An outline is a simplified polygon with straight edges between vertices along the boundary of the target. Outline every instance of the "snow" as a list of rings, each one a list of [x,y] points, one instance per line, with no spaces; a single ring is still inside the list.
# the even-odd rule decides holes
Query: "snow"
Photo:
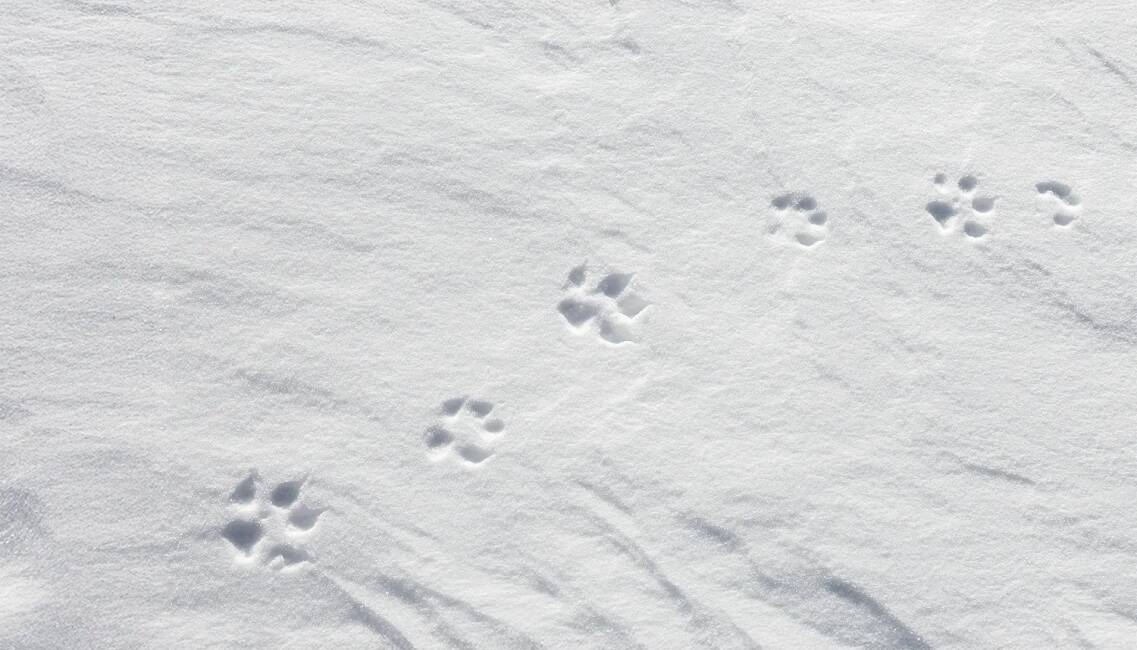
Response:
[[[1137,13],[1125,3],[788,2],[592,0],[585,2],[43,0],[0,5],[0,648],[1128,648],[1137,637],[1137,466],[1130,442],[1137,427],[1137,261],[1132,207],[1137,178]]]

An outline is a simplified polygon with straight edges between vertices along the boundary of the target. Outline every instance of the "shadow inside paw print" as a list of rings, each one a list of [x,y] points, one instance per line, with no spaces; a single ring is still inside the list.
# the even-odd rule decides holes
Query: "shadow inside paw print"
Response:
[[[278,484],[269,492],[267,502],[257,499],[259,478],[255,471],[237,484],[228,499],[237,513],[220,531],[221,536],[238,552],[238,556],[244,560],[257,562],[274,569],[286,569],[314,560],[302,546],[303,538],[315,528],[324,510],[298,503],[305,480],[286,481]]]
[[[480,465],[494,455],[491,445],[496,443],[505,430],[505,422],[497,417],[491,417],[496,406],[491,402],[463,397],[444,400],[439,410],[439,421],[429,427],[424,434],[424,442],[431,457],[437,462],[453,457],[469,467]]]
[[[1055,225],[1064,228],[1070,226],[1077,219],[1081,209],[1079,197],[1073,193],[1070,185],[1056,181],[1044,181],[1036,183],[1035,187],[1040,197],[1052,197],[1058,200],[1058,208],[1052,215],[1052,219]]]
[[[972,239],[980,239],[989,233],[989,227],[986,222],[988,218],[994,216],[996,198],[989,196],[976,194],[979,183],[977,176],[967,174],[958,179],[954,190],[949,186],[946,174],[938,173],[933,179],[933,184],[937,192],[950,198],[932,200],[926,204],[925,210],[935,221],[944,233],[953,232],[961,220],[963,234]]]
[[[564,288],[568,295],[558,303],[557,310],[574,332],[581,333],[591,330],[594,323],[597,335],[606,342],[613,344],[632,343],[638,340],[637,329],[639,317],[651,303],[627,289],[634,279],[634,274],[613,272],[602,277],[591,291],[586,289],[587,271],[585,264],[571,270]]]
[[[803,248],[810,248],[824,241],[828,236],[828,217],[825,211],[818,209],[818,201],[812,196],[803,192],[790,192],[772,198],[770,206],[775,210],[775,218],[768,231],[773,237],[781,234]]]

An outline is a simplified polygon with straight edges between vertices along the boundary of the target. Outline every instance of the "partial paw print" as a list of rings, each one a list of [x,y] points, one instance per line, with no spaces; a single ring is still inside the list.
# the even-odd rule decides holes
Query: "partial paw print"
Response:
[[[1071,226],[1078,217],[1081,210],[1079,197],[1072,193],[1072,188],[1067,184],[1056,181],[1044,181],[1036,183],[1035,187],[1041,199],[1045,199],[1048,203],[1057,202],[1057,207],[1052,214],[1053,223],[1059,227],[1065,228]]]
[[[315,528],[324,510],[299,503],[300,493],[307,479],[282,482],[273,487],[265,499],[258,497],[260,479],[255,470],[234,488],[229,498],[235,516],[221,529],[221,535],[235,550],[242,561],[257,562],[276,570],[286,570],[314,560],[303,546],[304,540]]]
[[[937,192],[946,198],[933,200],[926,204],[926,211],[939,225],[943,232],[954,232],[961,222],[963,234],[972,239],[982,239],[990,230],[989,219],[994,216],[996,198],[978,193],[979,180],[974,176],[969,174],[959,178],[953,189],[949,184],[946,174],[937,173],[932,182]]]
[[[791,192],[774,197],[770,203],[775,212],[776,218],[771,224],[768,232],[773,236],[781,236],[784,241],[792,241],[803,248],[810,248],[824,241],[828,236],[828,217],[825,211],[818,209],[818,201],[812,196],[803,192]]]
[[[505,428],[504,420],[493,416],[495,406],[492,402],[464,397],[456,397],[443,402],[439,411],[439,421],[427,429],[423,440],[432,459],[440,462],[452,457],[468,467],[478,466],[494,455],[492,447],[503,435]]]
[[[627,290],[635,274],[614,272],[604,275],[591,290],[585,288],[587,277],[586,265],[581,265],[571,270],[564,288],[568,295],[558,303],[557,310],[572,330],[580,334],[594,329],[600,338],[612,344],[633,343],[638,340],[638,320],[650,303],[635,293]]]

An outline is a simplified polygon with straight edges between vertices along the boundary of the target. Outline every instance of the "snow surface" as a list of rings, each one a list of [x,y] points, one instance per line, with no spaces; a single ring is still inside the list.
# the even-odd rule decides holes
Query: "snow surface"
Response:
[[[1137,342],[1135,189],[1137,183],[1137,10],[1132,2],[869,2],[364,0],[5,0],[0,14],[0,648],[1131,648],[1137,646]]]

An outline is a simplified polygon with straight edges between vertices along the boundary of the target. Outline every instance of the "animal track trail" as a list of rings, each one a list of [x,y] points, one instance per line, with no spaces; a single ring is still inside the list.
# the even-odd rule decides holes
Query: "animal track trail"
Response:
[[[652,304],[628,289],[634,280],[635,274],[615,272],[609,273],[601,278],[591,290],[586,288],[587,268],[582,264],[569,272],[567,281],[563,288],[566,295],[557,305],[557,310],[571,329],[578,334],[593,333],[606,342],[615,345],[638,342],[639,338],[639,323],[641,314]]]
[[[804,249],[812,248],[826,239],[829,234],[827,213],[819,209],[818,202],[812,195],[804,192],[790,192],[773,197],[770,205],[774,212],[774,219],[767,230],[771,236],[780,239],[785,243],[792,243]]]
[[[973,240],[982,240],[990,231],[990,219],[995,216],[995,197],[978,193],[979,180],[975,175],[967,174],[959,178],[953,187],[949,185],[947,174],[937,173],[932,181],[935,191],[945,198],[935,199],[926,204],[925,210],[938,225],[942,233],[947,234],[955,232],[957,228],[967,237]]]
[[[1079,197],[1073,193],[1071,186],[1065,183],[1051,180],[1036,183],[1035,188],[1041,201],[1048,205],[1057,204],[1056,208],[1052,208],[1051,218],[1056,227],[1066,228],[1072,225],[1079,216],[1081,211],[1081,202]]]
[[[230,494],[229,501],[234,515],[220,530],[221,537],[232,546],[241,561],[257,563],[275,570],[287,570],[315,560],[304,547],[304,540],[316,527],[324,510],[307,506],[299,502],[306,479],[280,482],[267,493],[267,499],[258,499],[260,478],[255,471],[236,485]]]
[[[496,408],[492,402],[464,397],[457,397],[443,401],[438,414],[438,421],[427,428],[423,436],[423,440],[430,458],[436,462],[453,460],[469,467],[479,466],[495,454],[493,448],[504,433],[505,421],[492,415]]]

